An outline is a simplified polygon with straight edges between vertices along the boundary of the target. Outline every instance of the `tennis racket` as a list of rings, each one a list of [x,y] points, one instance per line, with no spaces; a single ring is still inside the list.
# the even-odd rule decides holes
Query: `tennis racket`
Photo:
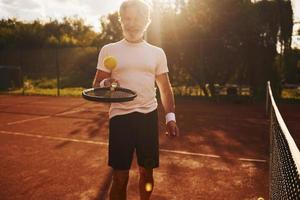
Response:
[[[102,87],[100,88],[92,88],[83,90],[82,95],[83,98],[90,101],[103,102],[125,102],[134,100],[135,97],[136,99],[137,93],[129,89],[120,87]]]

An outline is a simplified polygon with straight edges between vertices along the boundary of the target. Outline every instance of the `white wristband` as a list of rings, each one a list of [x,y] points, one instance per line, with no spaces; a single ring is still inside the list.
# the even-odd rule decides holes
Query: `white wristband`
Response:
[[[176,123],[175,113],[169,112],[171,113],[167,113],[165,117],[166,119],[166,124],[171,121],[175,121]]]
[[[99,84],[100,87],[105,87],[104,82],[108,79],[103,79]]]

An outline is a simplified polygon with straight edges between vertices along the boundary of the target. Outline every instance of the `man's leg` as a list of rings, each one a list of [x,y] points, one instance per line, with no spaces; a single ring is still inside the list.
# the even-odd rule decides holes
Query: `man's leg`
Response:
[[[139,183],[140,197],[141,200],[149,200],[154,186],[153,173],[153,169],[159,167],[159,142],[158,133],[157,110],[153,111],[153,112],[145,114],[140,114],[138,120],[137,118],[138,124],[138,130],[137,145],[136,149],[138,165],[139,165],[140,179]]]
[[[140,200],[149,200],[152,192],[153,190],[154,184],[153,173],[153,169],[148,169],[141,167],[139,167],[140,176],[139,185],[140,196]]]
[[[110,190],[110,200],[126,200],[126,195],[127,185],[129,177],[129,171],[133,157],[135,145],[134,135],[135,131],[132,125],[132,119],[135,114],[128,114],[114,117],[110,119],[109,128],[109,152],[108,163],[113,169],[113,173],[112,184]]]
[[[113,174],[112,183],[110,191],[110,200],[126,200],[127,182],[128,184],[129,174],[129,170],[113,170]]]

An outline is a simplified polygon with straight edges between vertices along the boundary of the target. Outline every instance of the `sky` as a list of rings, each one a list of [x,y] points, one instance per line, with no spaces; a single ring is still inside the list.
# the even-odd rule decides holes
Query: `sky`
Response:
[[[37,19],[48,21],[51,19],[56,19],[61,20],[65,16],[75,17],[76,16],[84,19],[88,25],[92,25],[95,31],[99,31],[100,24],[99,21],[100,17],[109,13],[116,11],[123,0],[0,0],[0,18],[10,18],[14,17],[20,20],[31,21]],[[299,22],[298,26],[300,29],[300,0],[292,0],[292,4],[294,13],[294,20]],[[293,46],[296,46],[300,48],[300,36],[293,36]],[[144,0],[150,2],[152,0]],[[294,30],[296,30],[296,25]],[[293,32],[296,34],[296,31]]]
[[[92,25],[95,30],[99,32],[99,18],[104,15],[112,12],[116,11],[122,0],[0,0],[0,18],[4,18],[15,17],[20,20],[31,21],[37,19],[49,21],[50,17],[52,19],[57,19],[61,20],[64,16],[68,16],[72,17],[77,16],[84,19],[86,23]]]

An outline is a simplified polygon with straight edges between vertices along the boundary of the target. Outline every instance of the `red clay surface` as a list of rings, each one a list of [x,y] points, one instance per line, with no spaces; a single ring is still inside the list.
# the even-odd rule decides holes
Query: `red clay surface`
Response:
[[[94,103],[86,101],[80,98],[58,97],[20,96],[9,96],[1,95],[0,100],[0,194],[1,200],[16,200],[20,199],[45,200],[105,200],[111,178],[111,169],[107,166],[108,110],[108,104]],[[164,135],[164,123],[161,106],[159,110],[160,114],[160,167],[155,170],[155,187],[153,193],[152,200],[172,200],[253,199],[260,197],[268,199],[268,140],[269,122],[266,118],[263,104],[244,103],[240,104],[228,103],[212,103],[204,101],[188,100],[176,100],[178,122],[181,132],[181,137],[171,139]],[[300,105],[283,105],[279,106],[295,140],[299,145],[299,133]],[[138,172],[137,165],[133,161],[128,190],[128,200],[138,200]]]

